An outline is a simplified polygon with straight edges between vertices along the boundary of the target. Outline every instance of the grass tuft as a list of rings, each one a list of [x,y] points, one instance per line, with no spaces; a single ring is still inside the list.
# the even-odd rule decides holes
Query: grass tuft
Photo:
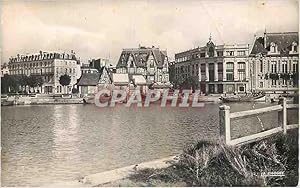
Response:
[[[178,161],[174,161],[169,167],[162,169],[143,169],[139,170],[134,174],[130,176],[130,180],[138,182],[144,182],[149,186],[153,186],[168,185],[172,186],[183,183],[187,186],[296,186],[298,182],[298,133],[296,129],[286,135],[278,135],[258,142],[236,147],[231,147],[224,144],[224,142],[200,141],[195,144],[186,146],[180,156]],[[273,173],[275,172],[283,172],[284,176],[268,176],[268,173]]]

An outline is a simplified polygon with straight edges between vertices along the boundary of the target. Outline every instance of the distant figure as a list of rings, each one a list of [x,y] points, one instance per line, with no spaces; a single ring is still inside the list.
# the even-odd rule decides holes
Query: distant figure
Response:
[[[136,164],[133,168],[136,172],[137,170],[138,164]]]

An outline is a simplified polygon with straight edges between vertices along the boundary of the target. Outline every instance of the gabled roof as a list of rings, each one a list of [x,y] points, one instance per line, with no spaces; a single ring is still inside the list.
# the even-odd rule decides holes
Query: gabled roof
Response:
[[[109,70],[111,69],[109,69],[105,66],[101,67],[101,68],[99,72],[100,74],[100,79],[102,76],[104,71],[106,71],[108,75],[111,82],[113,81],[112,76],[112,72]]]
[[[77,83],[78,86],[94,86],[98,85],[98,84],[100,77],[101,74],[99,73],[83,73],[79,79],[79,81]]]
[[[159,48],[153,48],[155,47],[151,48],[143,48],[123,49],[123,51],[122,51],[118,62],[116,66],[117,68],[122,67],[127,67],[127,63],[130,56],[131,54],[133,57],[134,62],[137,67],[145,67],[148,65],[146,64],[150,55],[153,55],[156,63],[158,67],[162,67],[164,63],[164,61],[167,56],[167,52],[165,51],[160,51]]]
[[[298,32],[286,32],[282,33],[265,33],[264,37],[259,37],[255,40],[253,48],[251,52],[251,55],[254,55],[259,53],[266,54],[270,49],[271,43],[275,43],[277,45],[277,49],[281,55],[285,55],[289,54],[289,50],[290,52],[292,48],[292,43],[295,42],[299,45]],[[265,46],[266,44],[266,48]]]

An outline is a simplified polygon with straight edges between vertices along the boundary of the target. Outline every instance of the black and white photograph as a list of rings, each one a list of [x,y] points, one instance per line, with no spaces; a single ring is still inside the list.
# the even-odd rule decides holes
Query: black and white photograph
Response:
[[[86,0],[0,0],[1,130],[1,187],[276,187],[297,187],[299,183],[299,0]]]

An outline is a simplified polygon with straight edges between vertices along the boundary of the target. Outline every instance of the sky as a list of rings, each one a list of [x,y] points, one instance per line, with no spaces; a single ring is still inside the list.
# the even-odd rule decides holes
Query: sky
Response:
[[[116,64],[123,48],[135,48],[140,45],[148,47],[155,46],[167,51],[169,57],[173,61],[175,53],[205,45],[211,34],[213,42],[217,45],[222,44],[252,44],[254,40],[254,35],[262,35],[264,31],[275,32],[299,31],[299,9],[298,0],[227,0],[214,0],[210,1],[192,0],[152,0],[94,1],[26,1],[0,1],[1,26],[0,30],[1,52],[1,62],[8,62],[9,57],[19,54],[36,53],[40,51],[51,51],[68,52],[74,50],[83,63],[92,58],[110,58],[111,64]]]

